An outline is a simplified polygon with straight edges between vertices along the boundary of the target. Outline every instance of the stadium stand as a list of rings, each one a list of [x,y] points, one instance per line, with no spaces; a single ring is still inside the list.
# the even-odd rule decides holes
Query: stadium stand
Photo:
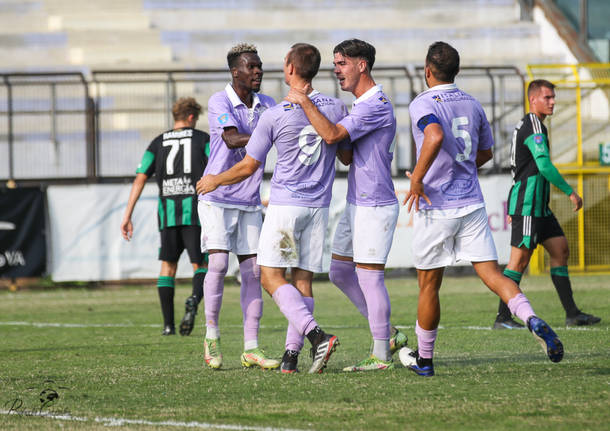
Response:
[[[244,40],[257,43],[267,71],[279,68],[287,46],[296,41],[308,41],[320,47],[324,66],[329,67],[334,43],[347,38],[359,37],[377,46],[376,77],[390,93],[395,105],[399,126],[395,164],[396,172],[413,164],[407,106],[413,96],[424,88],[420,66],[428,45],[435,40],[448,40],[461,52],[463,65],[480,67],[460,76],[460,85],[482,102],[493,125],[498,146],[494,167],[507,167],[509,136],[522,111],[523,85],[520,74],[529,63],[565,62],[567,56],[560,50],[549,51],[540,23],[521,19],[520,1],[514,0],[432,0],[425,2],[410,0],[306,0],[295,2],[272,0],[109,0],[102,2],[81,2],[73,0],[0,0],[0,34],[2,69],[7,72],[50,71],[80,71],[88,82],[87,97],[79,86],[41,87],[11,85],[14,125],[7,125],[8,80],[0,88],[0,134],[7,137],[12,127],[14,143],[28,142],[14,152],[13,177],[34,178],[57,175],[61,177],[80,176],[85,173],[111,177],[131,175],[144,144],[158,133],[159,127],[170,123],[169,108],[172,100],[182,95],[192,95],[205,104],[209,96],[226,83],[225,54],[234,43]],[[95,166],[77,172],[69,168],[42,168],[24,161],[16,154],[33,145],[54,161],[60,153],[82,154],[72,162],[85,162],[93,157]],[[88,136],[90,119],[76,113],[90,102],[95,105],[95,148],[69,147],[75,136]],[[339,91],[330,71],[323,71],[316,82],[320,90],[337,94],[349,105],[351,98]],[[284,91],[281,73],[267,73],[263,91],[279,99]],[[171,74],[165,70],[218,69],[217,73]],[[0,156],[0,178],[10,177],[7,159]],[[8,152],[7,138],[0,140],[0,155]],[[510,66],[511,70],[488,69],[487,65]],[[204,114],[199,127],[207,128],[207,119]],[[39,130],[29,130],[33,120]],[[383,65],[395,68],[381,72]]]

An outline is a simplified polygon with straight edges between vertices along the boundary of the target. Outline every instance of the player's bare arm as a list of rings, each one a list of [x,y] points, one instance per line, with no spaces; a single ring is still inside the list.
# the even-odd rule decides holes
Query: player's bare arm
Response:
[[[229,127],[225,128],[221,136],[227,147],[231,149],[241,148],[246,146],[251,135],[239,133],[236,127]]]
[[[424,139],[422,145],[420,156],[412,173],[408,172],[406,174],[411,180],[410,189],[404,199],[403,205],[408,204],[407,209],[409,213],[415,203],[415,211],[419,211],[419,204],[420,198],[425,200],[428,204],[432,204],[424,191],[423,178],[436,158],[441,148],[444,135],[442,128],[439,123],[432,123],[427,125],[424,131]]]
[[[246,157],[229,169],[216,175],[209,174],[204,176],[197,182],[196,189],[198,194],[205,194],[213,191],[220,186],[235,184],[249,177],[260,167],[261,163],[247,154]]]
[[[339,124],[334,124],[331,122],[320,112],[307,95],[304,90],[291,87],[289,92],[285,99],[291,103],[295,103],[300,105],[305,113],[308,119],[316,131],[327,144],[334,144],[349,139],[349,134],[345,128]]]
[[[492,149],[488,149],[484,150],[479,150],[477,151],[476,160],[476,164],[477,168],[481,167],[483,165],[488,161],[492,159],[493,156]]]
[[[127,205],[121,225],[121,233],[124,239],[128,241],[133,237],[133,225],[131,219],[133,211],[148,178],[144,173],[138,173],[133,183]]]

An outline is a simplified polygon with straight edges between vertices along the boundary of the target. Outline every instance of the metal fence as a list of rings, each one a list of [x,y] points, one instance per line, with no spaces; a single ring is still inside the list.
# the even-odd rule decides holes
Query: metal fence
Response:
[[[171,108],[174,101],[183,96],[194,96],[205,109],[197,127],[207,131],[207,101],[212,94],[223,89],[230,79],[228,71],[224,69],[196,70],[114,70],[92,71],[89,77],[79,73],[1,74],[0,93],[0,180],[11,180],[42,182],[73,181],[121,181],[133,175],[142,154],[150,141],[161,132],[172,127]],[[462,68],[456,82],[458,86],[476,97],[485,109],[494,132],[497,149],[488,170],[496,172],[507,168],[510,137],[515,124],[523,114],[523,77],[515,67],[477,66]],[[398,124],[393,170],[396,176],[413,166],[415,161],[408,107],[411,100],[424,89],[423,67],[379,66],[374,69],[374,77],[392,99]],[[331,69],[321,69],[314,82],[315,89],[340,98],[350,107],[353,99],[351,94],[341,91]],[[282,70],[265,70],[262,92],[280,101],[287,91]],[[271,159],[266,166],[270,173],[274,163]]]

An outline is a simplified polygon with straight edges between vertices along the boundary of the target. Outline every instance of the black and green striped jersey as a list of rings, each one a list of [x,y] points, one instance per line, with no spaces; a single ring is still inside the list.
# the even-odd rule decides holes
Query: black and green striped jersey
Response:
[[[550,160],[548,137],[546,127],[534,113],[529,113],[518,123],[514,131],[511,149],[511,168],[513,183],[509,193],[508,202],[508,215],[543,217],[553,214],[549,208],[550,190],[550,183],[555,185],[568,195],[572,193],[572,189],[561,176]]]
[[[158,215],[159,231],[169,227],[185,225],[200,225],[197,213],[197,204],[196,183],[202,176],[208,161],[209,151],[209,134],[193,128],[183,128],[165,132],[154,139],[148,147],[136,172],[150,176],[155,175],[159,190]]]

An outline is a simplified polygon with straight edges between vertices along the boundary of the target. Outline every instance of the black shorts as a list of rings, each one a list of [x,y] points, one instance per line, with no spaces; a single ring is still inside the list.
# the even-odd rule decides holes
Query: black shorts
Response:
[[[170,262],[177,262],[184,249],[186,249],[191,263],[202,265],[203,261],[203,255],[200,244],[201,227],[188,225],[186,226],[180,226],[165,228],[160,232],[161,238],[161,247],[159,250],[159,260]]]
[[[523,246],[531,250],[535,249],[537,245],[542,243],[548,239],[554,237],[565,236],[564,232],[553,214],[546,217],[520,216],[511,216],[512,220],[511,225],[511,246],[519,248]]]

